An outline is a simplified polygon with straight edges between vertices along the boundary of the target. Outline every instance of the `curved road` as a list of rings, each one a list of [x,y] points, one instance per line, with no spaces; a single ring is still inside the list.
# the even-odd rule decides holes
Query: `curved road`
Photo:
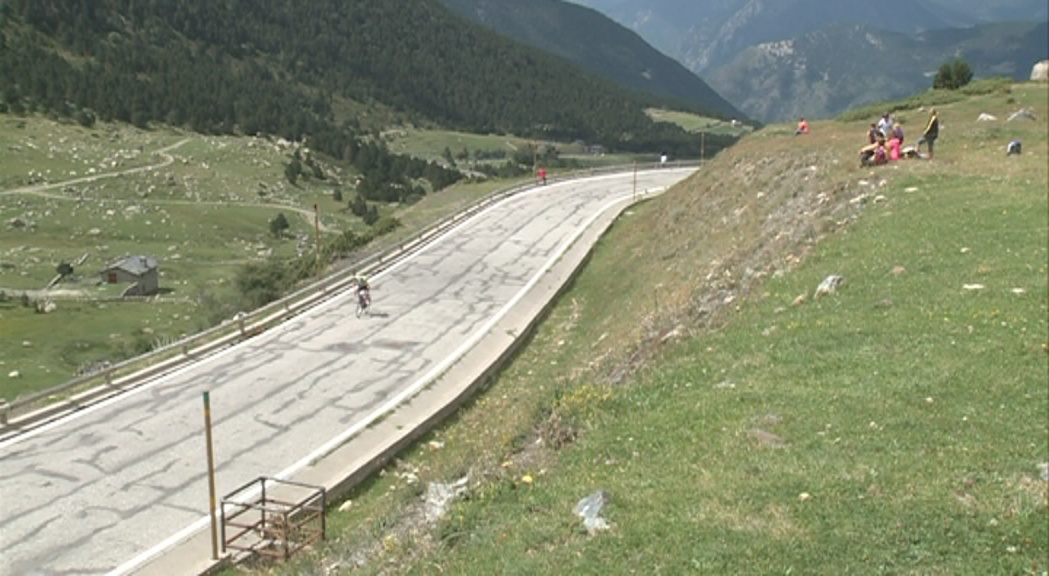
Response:
[[[206,516],[208,505],[201,394],[210,389],[219,495],[260,475],[285,476],[295,472],[304,457],[344,431],[377,414],[378,406],[408,389],[482,331],[489,319],[516,298],[595,214],[632,193],[632,174],[617,174],[558,183],[524,192],[488,209],[374,278],[374,317],[355,319],[349,294],[343,294],[259,336],[121,396],[0,443],[0,574],[99,574],[113,571]],[[637,190],[665,188],[690,175],[692,168],[638,173]]]

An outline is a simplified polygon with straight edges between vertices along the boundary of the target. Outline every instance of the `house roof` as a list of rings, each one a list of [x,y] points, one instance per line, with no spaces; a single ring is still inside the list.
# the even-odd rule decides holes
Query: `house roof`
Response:
[[[157,268],[158,264],[156,258],[148,256],[129,256],[110,265],[106,270],[120,269],[137,276],[144,274],[149,271]]]

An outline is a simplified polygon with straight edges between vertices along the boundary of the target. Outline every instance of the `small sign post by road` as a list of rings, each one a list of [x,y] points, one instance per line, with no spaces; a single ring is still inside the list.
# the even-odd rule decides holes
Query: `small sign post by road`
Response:
[[[632,201],[636,201],[637,189],[637,161],[635,160],[633,164],[633,180],[632,197]]]
[[[209,489],[209,505],[212,552],[212,560],[218,560],[219,556],[218,549],[218,530],[216,516],[216,492],[215,483],[210,410],[209,391],[204,391],[203,395],[207,461]]]
[[[319,232],[319,209],[316,203],[313,205],[315,214],[315,236],[316,254],[317,276],[319,280],[322,276],[322,262]]]

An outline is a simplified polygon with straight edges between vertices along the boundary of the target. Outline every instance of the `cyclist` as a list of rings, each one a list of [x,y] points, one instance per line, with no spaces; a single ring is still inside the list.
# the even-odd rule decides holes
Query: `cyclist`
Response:
[[[363,308],[369,307],[371,302],[370,295],[370,285],[367,278],[364,274],[357,274],[355,278],[357,285],[357,292],[359,304]]]

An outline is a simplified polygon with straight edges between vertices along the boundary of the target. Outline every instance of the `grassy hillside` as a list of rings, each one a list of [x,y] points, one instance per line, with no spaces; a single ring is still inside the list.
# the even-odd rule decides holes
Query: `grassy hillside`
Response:
[[[1049,96],[1045,85],[1023,84],[938,106],[943,127],[935,161],[905,161],[874,169],[857,166],[868,118],[813,123],[810,136],[792,137],[792,126],[770,126],[746,137],[682,185],[628,212],[600,243],[588,266],[548,316],[530,343],[475,402],[351,495],[353,506],[329,514],[329,543],[314,554],[264,573],[293,574],[337,566],[363,574],[440,573],[458,574],[785,573],[1041,574],[1049,568],[1049,388],[1049,202]],[[422,496],[431,482],[450,483],[465,477],[469,490],[437,522],[426,521]],[[572,510],[580,499],[602,489],[610,499],[602,514],[611,528],[589,536]],[[912,135],[927,115],[920,97],[892,107]],[[835,293],[815,298],[816,286],[831,274],[845,278]],[[1005,122],[1003,118],[1021,106],[1032,108],[1038,121]],[[1003,146],[1014,137],[1024,141],[1024,155],[1006,158]],[[997,115],[998,122],[975,122],[980,111]]]

